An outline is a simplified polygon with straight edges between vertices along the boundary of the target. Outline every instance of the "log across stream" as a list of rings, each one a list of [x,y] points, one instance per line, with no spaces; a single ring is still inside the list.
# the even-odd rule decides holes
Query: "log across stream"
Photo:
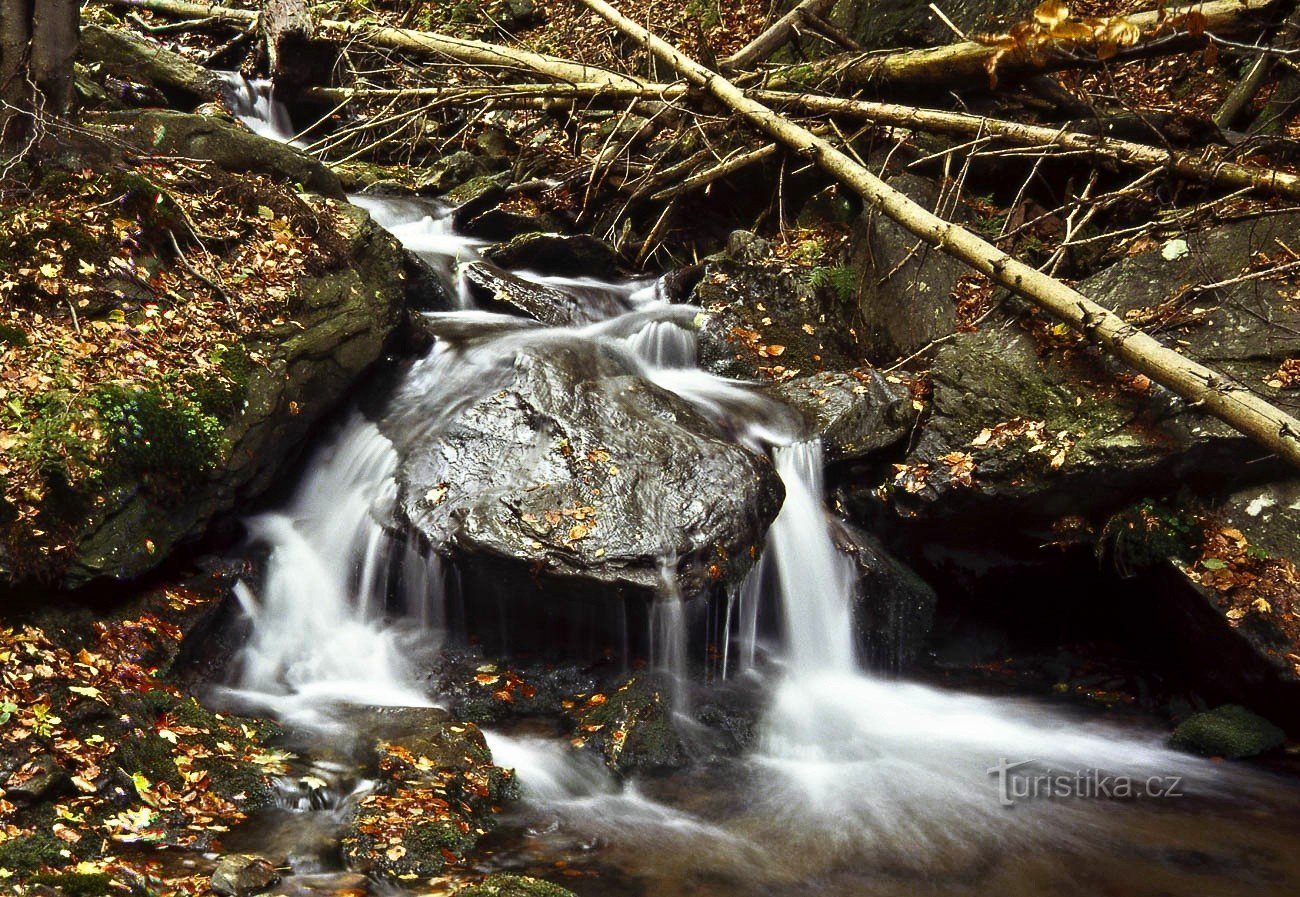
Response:
[[[547,726],[508,726],[487,733],[495,763],[516,770],[523,796],[481,846],[491,869],[565,873],[564,884],[583,895],[934,894],[1285,894],[1300,890],[1300,862],[1294,855],[1300,796],[1289,782],[1257,770],[1213,763],[1163,747],[1163,734],[1137,720],[1126,729],[1039,702],[956,692],[870,674],[861,667],[854,642],[852,578],[823,504],[821,450],[780,405],[743,385],[695,370],[689,311],[660,302],[653,282],[541,281],[600,311],[574,327],[541,327],[475,309],[456,272],[482,247],[453,233],[447,209],[420,200],[357,197],[377,220],[443,272],[462,309],[430,315],[433,347],[405,371],[382,408],[359,410],[307,459],[285,504],[248,521],[254,542],[268,551],[260,578],[241,587],[251,631],[229,681],[214,684],[229,703],[261,708],[293,727],[318,758],[298,779],[315,783],[230,838],[229,849],[288,841],[293,874],[281,888],[346,885],[328,845],[351,801],[371,787],[343,761],[360,705],[437,706],[441,699],[426,675],[478,596],[455,582],[429,533],[479,524],[438,516],[459,464],[474,464],[441,445],[522,367],[553,354],[589,360],[611,403],[649,383],[724,434],[710,459],[769,457],[784,496],[753,571],[726,599],[722,615],[704,619],[677,582],[678,556],[664,555],[658,588],[642,569],[623,571],[615,589],[654,592],[643,618],[618,613],[590,623],[602,636],[640,645],[672,693],[671,709],[692,757],[674,773],[620,779]],[[731,701],[757,705],[748,749],[728,754],[694,733],[701,708]],[[431,453],[443,467],[418,473],[434,486],[418,506],[398,488],[415,444],[442,446]],[[276,134],[274,103],[254,84],[238,111],[257,131]],[[506,643],[527,636],[528,618],[504,606],[493,620]],[[697,626],[712,625],[722,652],[707,659],[692,656]],[[493,472],[503,494],[535,473],[522,465]],[[398,522],[423,512],[419,541]],[[571,532],[575,547],[585,536],[581,514]],[[575,646],[591,636],[575,623]]]

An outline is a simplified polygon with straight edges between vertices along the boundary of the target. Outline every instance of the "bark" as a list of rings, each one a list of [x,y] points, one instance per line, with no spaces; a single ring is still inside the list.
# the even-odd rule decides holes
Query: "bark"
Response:
[[[315,37],[316,23],[306,0],[264,0],[258,22],[269,76],[278,85],[305,85],[321,79],[313,77],[315,73],[313,46]]]
[[[836,0],[803,0],[791,10],[780,18],[751,42],[731,56],[719,62],[723,71],[741,70],[753,67],[769,58],[790,40],[806,14],[818,17],[828,12],[835,4]]]
[[[35,116],[62,117],[71,110],[73,96],[73,65],[78,49],[78,30],[80,7],[78,0],[0,0],[0,99],[5,104],[0,113],[0,133],[5,144],[12,146],[29,136]]]
[[[557,80],[571,82],[591,82],[632,87],[640,85],[637,80],[604,69],[529,51],[515,49],[489,43],[416,30],[332,20],[322,20],[317,23],[319,31],[428,58],[452,60],[491,70],[530,70]],[[164,14],[189,18],[215,18],[233,22],[248,23],[256,20],[257,12],[178,0],[103,0],[108,5],[126,8],[145,9]]]
[[[815,163],[859,195],[864,201],[925,242],[962,261],[1040,307],[1152,379],[1210,413],[1300,468],[1300,422],[1254,393],[1235,384],[1222,375],[1174,351],[1069,286],[1017,260],[971,232],[937,216],[888,185],[826,141],[757,102],[720,75],[699,65],[672,46],[625,17],[603,0],[581,0],[586,5],[702,91],[706,91],[754,127]]]
[[[941,47],[868,56],[836,55],[811,63],[788,67],[773,73],[769,86],[792,88],[825,84],[837,84],[875,89],[904,88],[922,90],[987,88],[990,84],[988,67],[1000,50],[972,40]],[[1206,17],[1208,30],[1221,37],[1254,36],[1271,21],[1283,0],[1211,0],[1201,5],[1168,11],[1171,17],[1196,8]],[[999,83],[1064,69],[1097,67],[1107,63],[1096,58],[1095,47],[1081,44],[1068,51],[1048,48],[1036,55],[1012,51],[997,61],[996,68]],[[1106,61],[1113,62],[1205,48],[1208,38],[1183,32],[1144,40]],[[1157,24],[1156,11],[1129,15],[1127,19],[1146,31]]]

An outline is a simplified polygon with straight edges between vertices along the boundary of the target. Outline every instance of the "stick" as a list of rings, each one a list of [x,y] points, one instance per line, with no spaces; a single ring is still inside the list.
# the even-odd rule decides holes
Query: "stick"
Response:
[[[995,137],[1022,146],[1058,148],[1137,167],[1167,169],[1189,179],[1236,190],[1245,187],[1261,193],[1276,194],[1300,200],[1300,176],[1258,165],[1238,163],[1119,139],[956,112],[925,109],[919,107],[773,90],[754,90],[750,95],[760,101],[791,106],[808,113],[838,115],[882,124],[965,138]],[[401,90],[310,89],[305,95],[334,103],[356,98],[391,98],[406,95],[413,99],[455,98],[465,100],[549,97],[624,100],[629,97],[645,97],[669,102],[688,96],[685,85],[645,84],[630,89],[602,84],[529,84],[473,88],[424,88]]]
[[[866,202],[910,232],[1034,303],[1165,387],[1193,403],[1199,403],[1210,413],[1300,468],[1300,422],[1277,407],[1199,363],[1178,354],[1072,288],[1001,251],[973,233],[935,215],[890,186],[824,140],[752,99],[720,75],[703,67],[666,42],[625,17],[603,0],[580,0],[689,81],[735,111],[751,125],[814,162],[858,194]]]
[[[792,10],[781,17],[752,41],[731,56],[721,61],[720,66],[724,71],[743,70],[762,62],[768,58],[783,46],[793,36],[795,27],[799,24],[805,12],[810,12],[819,17],[830,11],[836,0],[802,0]]]

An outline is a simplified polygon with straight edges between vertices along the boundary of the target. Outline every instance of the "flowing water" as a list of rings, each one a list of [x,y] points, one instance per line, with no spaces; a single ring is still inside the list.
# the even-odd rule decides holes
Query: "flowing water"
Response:
[[[694,369],[693,310],[663,304],[652,284],[528,277],[624,313],[577,328],[544,328],[474,310],[457,272],[482,246],[453,232],[446,208],[422,200],[358,197],[354,200],[441,273],[460,311],[436,316],[441,339],[405,373],[377,424],[357,413],[305,463],[294,494],[281,509],[249,520],[250,539],[268,550],[263,580],[240,586],[252,633],[226,694],[318,731],[339,733],[349,704],[436,704],[420,676],[448,637],[446,575],[439,558],[404,537],[396,519],[395,440],[427,440],[503,382],[518,351],[593,340],[634,360],[643,377],[683,397],[741,442],[771,455],[787,494],[756,568],[726,603],[718,678],[766,696],[751,748],[739,756],[709,756],[672,775],[618,781],[593,757],[552,734],[487,733],[496,763],[517,770],[525,798],[485,843],[490,867],[549,874],[566,869],[562,884],[589,895],[928,894],[1300,894],[1295,788],[1288,781],[1245,767],[1215,764],[1163,748],[1163,733],[1107,724],[1040,702],[966,694],[868,675],[854,653],[851,565],[835,547],[822,495],[820,445],[804,437],[789,411],[743,386]],[[673,559],[664,557],[664,591],[649,615],[652,660],[676,681],[672,708],[686,726],[700,683],[691,683],[690,630],[699,624],[676,590]],[[1020,793],[1049,772],[1063,778],[1090,771],[1181,794],[1110,800],[1077,777],[1050,795]],[[262,133],[292,136],[260,87],[245,87],[234,97],[241,116]],[[281,815],[321,814],[335,827],[360,784],[337,775],[334,798],[289,800]],[[320,873],[318,857],[295,867],[301,874]],[[772,629],[780,635],[766,648],[759,634]]]

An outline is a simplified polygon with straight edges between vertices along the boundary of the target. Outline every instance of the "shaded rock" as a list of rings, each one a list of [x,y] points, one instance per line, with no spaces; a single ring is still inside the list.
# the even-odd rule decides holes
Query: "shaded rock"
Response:
[[[895,672],[908,668],[920,655],[933,625],[937,596],[934,590],[912,570],[890,555],[877,538],[862,530],[845,525],[838,526],[835,537],[836,545],[852,557],[857,571],[854,593],[854,624],[858,631],[858,645],[863,659],[871,668]]]
[[[280,876],[271,862],[261,857],[244,854],[236,854],[223,857],[219,861],[211,877],[211,887],[215,893],[224,897],[248,897],[266,890],[279,881]]]
[[[133,83],[155,88],[166,101],[176,107],[192,109],[200,103],[218,101],[222,92],[221,82],[213,73],[154,42],[123,30],[107,29],[94,24],[81,27],[78,51],[81,61],[99,71]],[[119,98],[130,99],[126,93],[119,93]]]
[[[536,605],[556,616],[561,600],[606,605],[622,597],[651,598],[663,589],[663,557],[675,557],[677,578],[687,598],[701,594],[714,583],[738,582],[780,504],[781,486],[768,458],[736,445],[682,399],[638,377],[633,359],[613,346],[547,333],[543,338],[510,344],[460,412],[432,441],[407,436],[421,412],[381,423],[398,446],[400,503],[406,517],[432,544],[449,546],[473,603],[488,606],[498,600],[516,607],[533,604],[526,596],[544,590]]]
[[[841,28],[867,51],[903,47],[932,47],[952,43],[955,39],[950,29],[924,4],[910,0],[852,0],[836,4],[829,16],[831,22]],[[1017,0],[1010,4],[988,0],[957,0],[943,6],[944,13],[965,33],[998,32],[1028,16],[1036,4],[1030,0]]]
[[[685,764],[687,756],[681,740],[671,723],[671,713],[662,692],[649,677],[639,676],[630,679],[612,692],[591,694],[572,711],[576,722],[577,740],[600,753],[607,767],[619,773],[679,767]]]
[[[244,342],[240,359],[258,353],[261,364],[246,362],[238,368],[239,403],[221,435],[227,447],[215,467],[186,485],[183,502],[165,488],[160,476],[121,487],[94,505],[95,513],[80,521],[73,551],[59,574],[65,586],[75,586],[100,577],[123,579],[135,576],[160,562],[173,546],[201,535],[210,521],[258,494],[274,481],[281,463],[298,447],[317,422],[334,409],[362,372],[379,359],[383,348],[402,320],[404,254],[396,242],[361,210],[346,203],[322,207],[337,225],[332,238],[337,251],[320,270],[296,283],[293,318],[280,327]]]
[[[621,311],[622,307],[612,302],[604,304],[590,302],[591,297],[582,297],[572,292],[527,280],[487,262],[473,262],[462,269],[462,276],[476,302],[483,308],[508,314],[519,314],[550,326],[562,326],[599,320]]]
[[[829,372],[798,378],[769,387],[766,392],[799,412],[811,430],[822,437],[826,463],[863,458],[898,444],[912,428],[916,415],[907,388],[870,369],[850,372]]]
[[[619,276],[620,259],[616,251],[606,242],[585,234],[570,236],[551,233],[534,232],[521,235],[504,244],[490,248],[484,254],[489,261],[506,268],[527,270],[538,274],[574,277],[592,277],[610,281]]]
[[[447,702],[458,718],[482,724],[514,718],[546,716],[556,717],[562,715],[564,702],[574,694],[591,692],[597,689],[598,678],[591,672],[574,664],[555,665],[550,663],[519,665],[485,661],[479,652],[444,650],[439,657],[432,681],[441,699]]]
[[[452,219],[458,232],[492,241],[506,241],[523,234],[542,231],[551,232],[560,230],[561,224],[522,197],[522,187],[517,189],[510,188],[510,173],[503,173],[476,178],[450,192],[446,198],[457,206]]]
[[[499,804],[518,796],[513,772],[494,766],[481,732],[472,724],[447,721],[415,735],[378,744],[379,789],[357,801],[340,846],[348,869],[389,878],[427,877],[442,872],[450,857],[463,858],[494,825],[493,815]]]
[[[356,730],[378,740],[390,741],[419,735],[426,732],[439,730],[451,721],[451,713],[440,707],[362,706],[348,706],[345,715]]]
[[[950,295],[958,277],[968,269],[963,264],[922,241],[870,207],[859,216],[853,228],[848,268],[852,271],[863,344],[867,357],[881,364],[916,352],[936,339],[952,334],[957,328],[956,306]],[[940,192],[932,181],[906,173],[889,177],[886,182],[928,208],[934,208]]]
[[[728,258],[740,264],[758,264],[767,259],[771,252],[771,243],[764,238],[752,232],[744,230],[737,230],[729,234],[725,251]]]
[[[449,192],[462,185],[490,174],[487,164],[478,156],[464,150],[460,150],[442,158],[432,165],[420,178],[415,185],[416,192],[441,194]]]
[[[1238,705],[1224,705],[1213,710],[1192,715],[1178,725],[1170,739],[1170,746],[1206,756],[1218,756],[1233,759],[1255,756],[1281,747],[1286,741],[1283,731],[1264,718]]]
[[[253,134],[233,120],[211,115],[198,115],[162,110],[145,110],[140,112],[112,113],[98,117],[95,122],[118,129],[128,139],[154,152],[191,158],[207,159],[230,171],[259,173],[290,184],[299,184],[310,191],[330,198],[342,200],[346,197],[339,179],[327,166],[290,145]]]
[[[12,771],[3,782],[3,787],[7,797],[20,804],[31,804],[55,796],[70,784],[70,776],[58,763],[52,755],[42,754]]]
[[[483,881],[455,892],[456,897],[575,897],[571,891],[546,881],[531,877],[497,873],[487,877]]]
[[[744,379],[769,379],[789,376],[789,372],[808,374],[824,370],[843,370],[858,366],[859,354],[851,296],[835,287],[837,269],[800,267],[782,264],[764,254],[765,240],[732,233],[731,250],[747,261],[739,261],[729,253],[710,257],[688,300],[704,309],[698,333],[701,367],[722,375]]]

